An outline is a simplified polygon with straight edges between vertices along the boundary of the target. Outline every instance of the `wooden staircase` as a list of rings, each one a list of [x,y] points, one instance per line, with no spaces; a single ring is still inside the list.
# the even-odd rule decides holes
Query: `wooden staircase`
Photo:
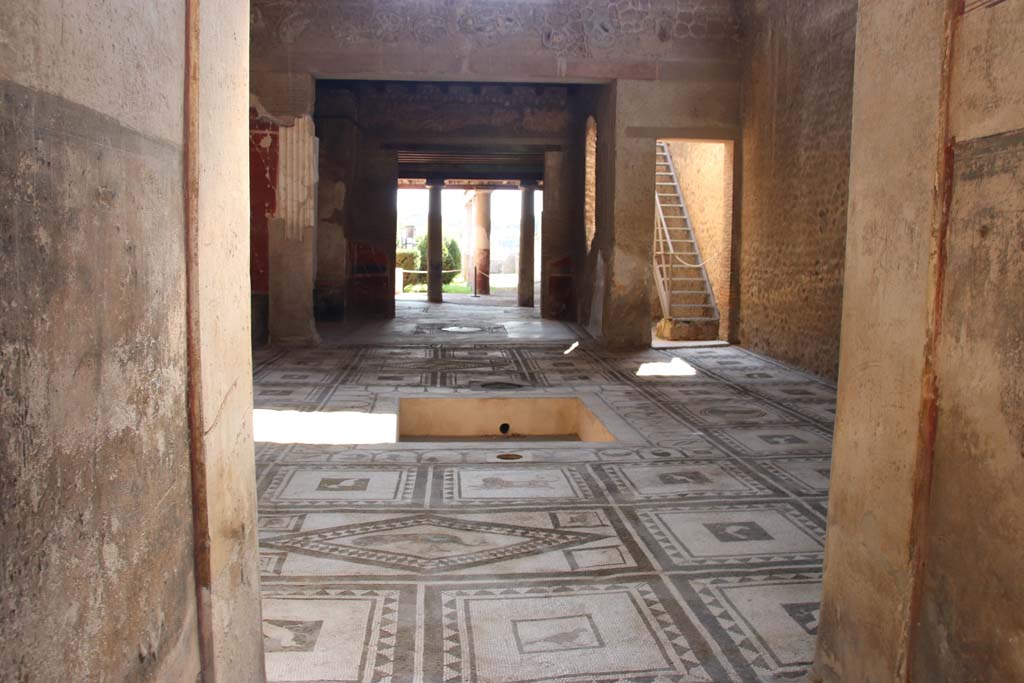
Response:
[[[656,285],[661,307],[663,320],[659,327],[659,337],[663,328],[689,329],[687,338],[716,338],[719,313],[692,225],[666,143],[658,141],[656,164],[656,215],[653,259]],[[700,334],[695,330],[714,330],[714,337],[708,332]]]

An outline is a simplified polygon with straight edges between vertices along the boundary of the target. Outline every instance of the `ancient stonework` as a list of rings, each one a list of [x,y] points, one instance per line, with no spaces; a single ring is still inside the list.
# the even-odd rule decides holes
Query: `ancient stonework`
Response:
[[[256,0],[252,7],[253,33],[262,33],[273,42],[288,45],[308,40],[311,34],[327,34],[336,43],[356,45],[374,43],[394,44],[412,42],[424,45],[442,44],[457,38],[468,38],[478,44],[489,45],[512,39],[528,38],[537,48],[566,55],[589,56],[612,50],[634,51],[647,40],[659,43],[717,41],[734,41],[738,33],[738,23],[727,0],[553,0],[538,3],[447,0],[442,3],[409,0],[339,3],[328,0],[300,3],[289,0]]]
[[[395,131],[425,133],[451,133],[455,131],[477,130],[481,132],[499,132],[503,135],[527,133],[539,135],[566,135],[569,126],[568,93],[565,87],[493,86],[443,86],[426,83],[379,86],[363,86],[358,88],[359,115],[361,124],[378,132]]]
[[[739,339],[745,346],[827,377],[837,377],[843,284],[849,181],[856,15],[856,2],[849,0],[804,10],[796,4],[765,2],[745,4],[743,80],[743,167],[742,236],[739,247]]]

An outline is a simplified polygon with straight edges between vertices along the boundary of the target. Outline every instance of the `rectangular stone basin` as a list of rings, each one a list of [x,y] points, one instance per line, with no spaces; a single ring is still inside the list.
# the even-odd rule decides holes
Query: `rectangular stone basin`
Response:
[[[579,398],[403,398],[399,400],[398,421],[399,441],[536,440],[550,440],[596,442],[615,442],[615,437]]]

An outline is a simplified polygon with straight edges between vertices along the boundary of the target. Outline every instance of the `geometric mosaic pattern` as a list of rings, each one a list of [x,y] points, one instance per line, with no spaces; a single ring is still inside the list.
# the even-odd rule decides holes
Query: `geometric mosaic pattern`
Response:
[[[384,682],[393,680],[399,627],[399,592],[393,590],[323,587],[313,595],[300,589],[265,587],[262,607],[264,644],[268,681],[359,681]],[[374,645],[367,649],[366,642]]]
[[[400,467],[346,468],[340,471],[338,467],[317,464],[302,465],[285,465],[276,467],[271,475],[264,478],[261,488],[262,499],[265,509],[282,508],[289,511],[310,509],[321,510],[343,507],[390,507],[408,505],[413,502],[418,476],[417,467]]]
[[[527,509],[465,513],[448,512],[368,514],[364,512],[266,515],[261,519],[261,557],[264,562],[264,574],[288,580],[303,580],[344,576],[354,580],[386,577],[405,580],[418,580],[434,576],[504,578],[580,575],[591,576],[617,575],[629,571],[651,571],[650,561],[613,508],[547,508],[540,510]]]
[[[268,681],[376,681],[394,683],[651,683],[779,681],[802,678],[810,665],[818,621],[835,388],[827,382],[734,346],[690,347],[623,353],[604,353],[576,326],[539,320],[521,309],[399,303],[399,318],[323,329],[324,345],[315,349],[261,348],[254,353],[255,407],[265,410],[356,414],[387,413],[400,397],[511,397],[578,396],[597,407],[621,442],[420,442],[380,444],[257,443],[260,558]],[[637,374],[644,364],[682,366],[690,371],[681,375]],[[511,451],[521,458],[504,462],[496,456]]]
[[[622,501],[645,500],[732,500],[777,495],[777,489],[760,479],[740,464],[726,460],[686,460],[673,463],[641,463],[621,465],[603,465],[595,468],[599,476],[603,478],[614,497]]]
[[[787,567],[801,566],[820,567],[823,557],[824,527],[814,515],[803,511],[794,503],[785,501],[756,504],[715,504],[686,507],[674,506],[640,510],[635,514],[653,542],[652,550],[662,558],[663,566],[699,569],[713,567],[724,569],[778,566]]]
[[[585,544],[603,538],[592,534],[563,529],[542,529],[461,519],[433,514],[419,514],[393,519],[300,532],[275,537],[264,544],[266,548],[336,559],[342,559],[417,572],[439,572],[494,563],[505,559],[523,557],[552,550]]]
[[[499,467],[462,466],[442,468],[439,473],[443,483],[441,500],[444,505],[461,506],[527,505],[534,506],[539,502],[576,503],[592,503],[600,499],[595,492],[595,487],[587,482],[587,477],[574,467],[534,467],[527,469],[514,469],[507,466]]]
[[[628,582],[606,584],[440,589],[430,596],[440,603],[442,657],[440,671],[427,672],[426,680],[490,683],[524,683],[528,681],[712,681],[694,647],[702,647],[702,641],[689,638],[650,581]]]
[[[746,680],[778,679],[803,674],[812,662],[821,600],[821,575],[820,571],[808,573],[785,573],[726,576],[703,579],[674,578],[684,596],[693,596],[683,603],[692,617],[712,627],[726,644],[724,653]]]

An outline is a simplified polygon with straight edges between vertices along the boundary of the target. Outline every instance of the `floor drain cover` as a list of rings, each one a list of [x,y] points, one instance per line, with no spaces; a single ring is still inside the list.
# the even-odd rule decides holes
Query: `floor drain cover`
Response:
[[[478,327],[466,326],[455,325],[441,328],[443,332],[460,333],[470,333],[481,332],[484,330]]]
[[[522,459],[523,455],[512,453],[503,453],[505,454],[500,454],[495,457],[500,460],[510,461],[513,460],[518,460]]]
[[[523,388],[525,385],[509,382],[503,382],[500,381],[496,382],[484,382],[479,385],[481,389],[496,390],[506,390]]]

